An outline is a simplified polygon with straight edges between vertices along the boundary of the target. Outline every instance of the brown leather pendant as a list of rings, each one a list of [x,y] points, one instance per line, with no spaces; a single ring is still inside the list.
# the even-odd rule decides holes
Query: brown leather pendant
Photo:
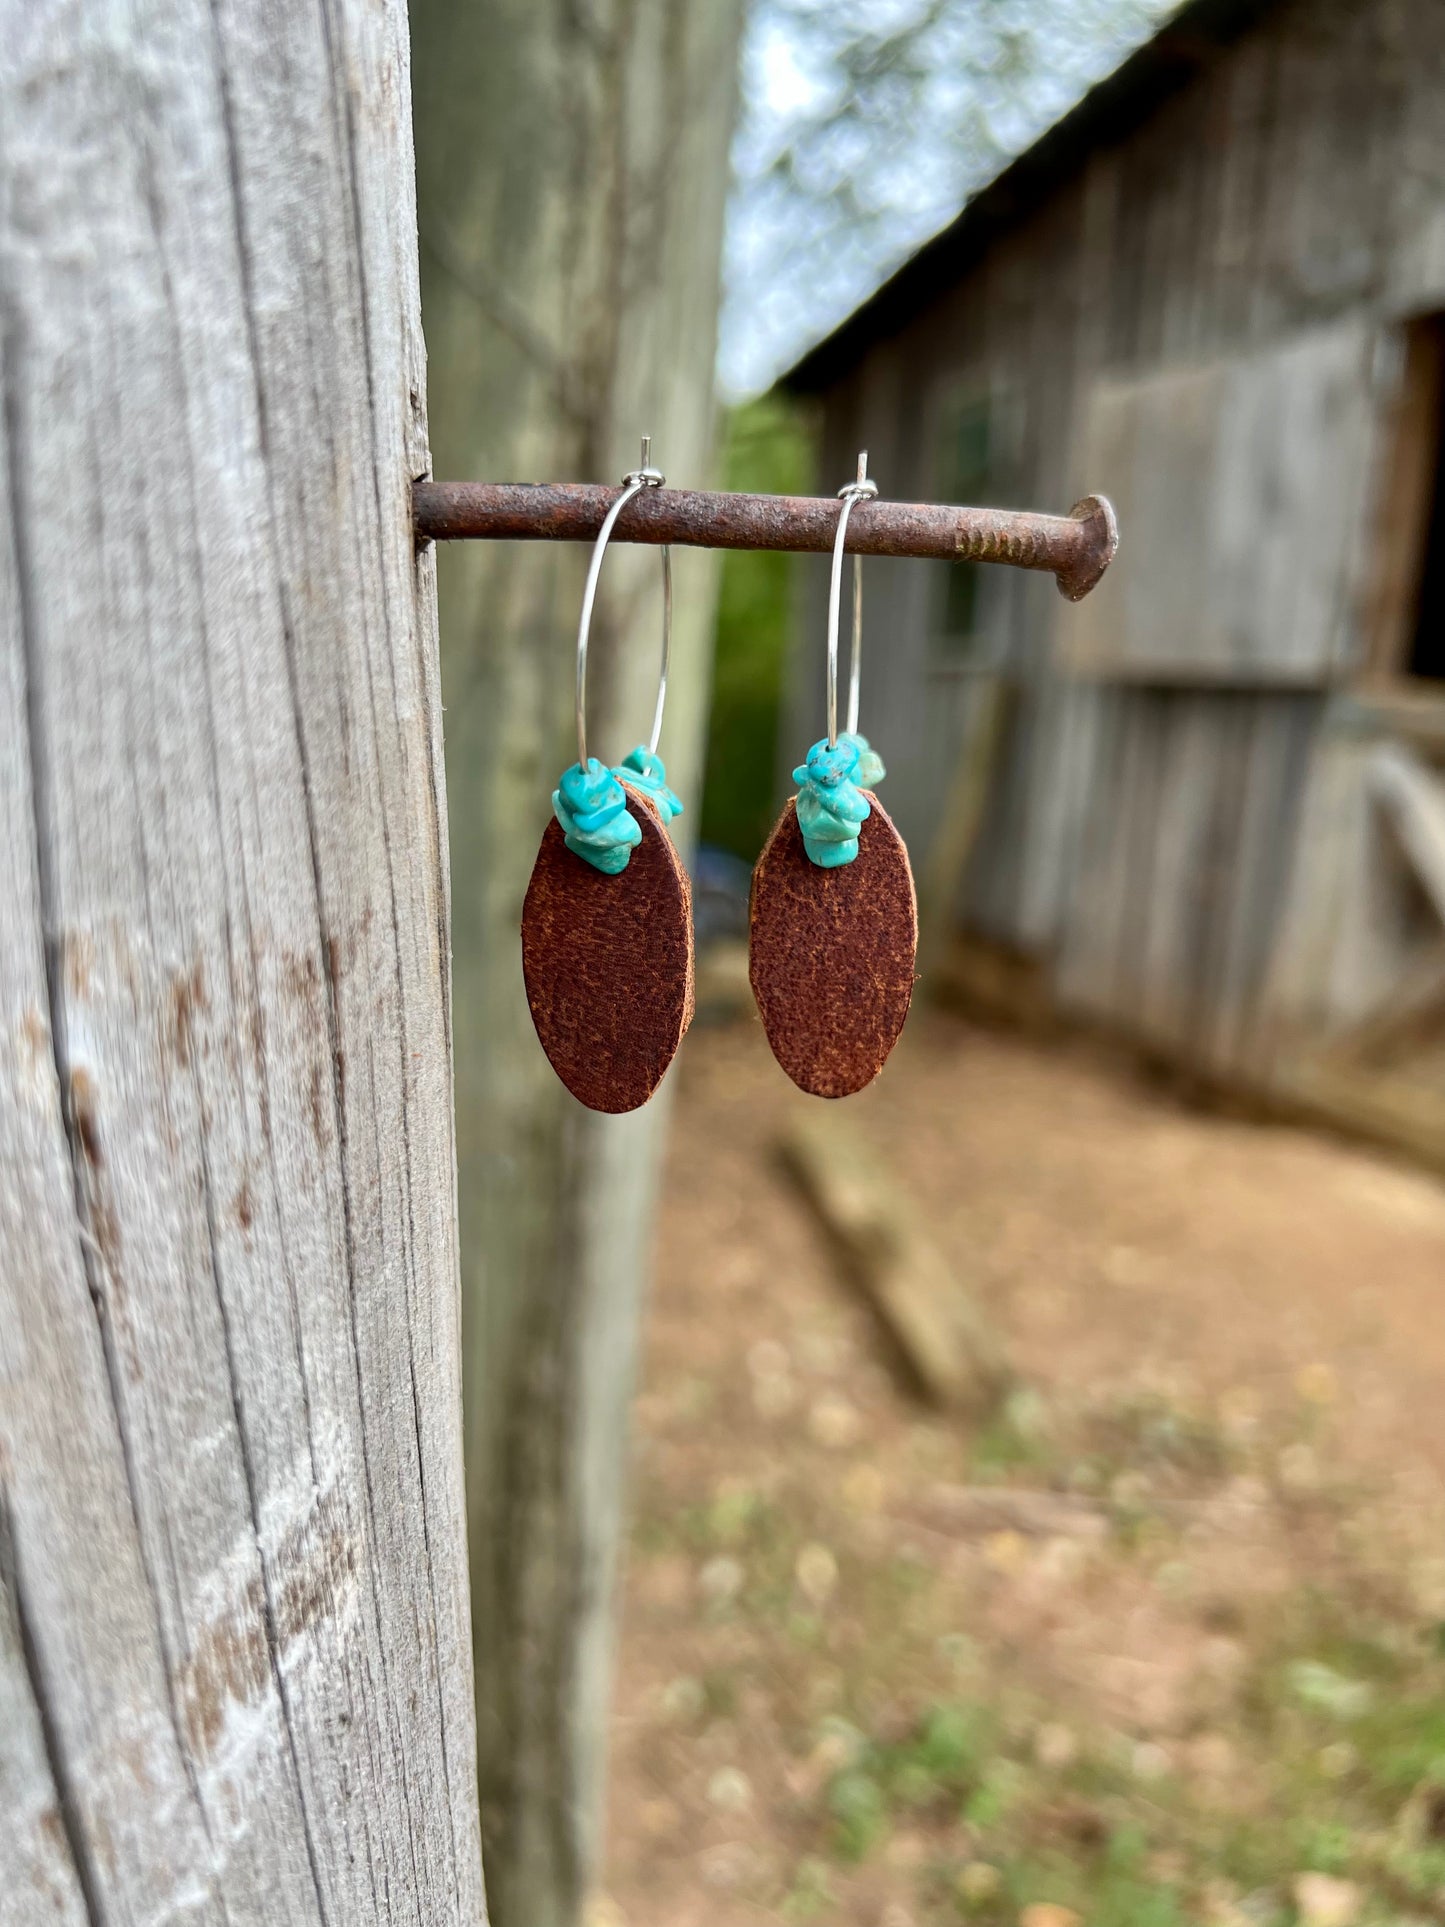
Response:
[[[865,792],[872,812],[860,827],[858,855],[852,862],[830,870],[818,867],[807,857],[793,799],[788,800],[753,873],[750,918],[750,979],[771,1049],[790,1078],[805,1092],[830,1099],[860,1091],[878,1074],[899,1036],[910,1005],[915,976],[917,936],[916,898],[906,847],[873,792]]]
[[[642,794],[624,785],[642,836],[623,871],[608,877],[566,848],[562,828],[555,819],[547,825],[524,901],[522,925],[523,970],[529,1006],[542,1047],[563,1084],[587,1108],[616,1115],[644,1105],[659,1085],[694,1014],[694,975],[690,881],[656,811]]]

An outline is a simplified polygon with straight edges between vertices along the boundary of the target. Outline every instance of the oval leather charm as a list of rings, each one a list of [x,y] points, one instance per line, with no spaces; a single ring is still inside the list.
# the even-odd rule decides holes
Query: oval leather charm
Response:
[[[874,794],[865,791],[872,811],[860,827],[858,856],[850,863],[829,870],[814,865],[806,854],[793,800],[789,799],[757,863],[752,880],[750,920],[750,980],[772,1051],[793,1082],[810,1094],[833,1099],[859,1091],[878,1074],[900,1034],[913,994],[917,937],[916,897],[905,844]]]
[[[691,1020],[695,1003],[690,884],[677,852],[648,801],[629,786],[624,786],[642,837],[623,871],[608,877],[566,847],[563,830],[555,818],[546,827],[524,901],[522,925],[523,970],[529,1006],[541,1045],[562,1082],[581,1103],[598,1112],[623,1113],[644,1105],[659,1085]]]

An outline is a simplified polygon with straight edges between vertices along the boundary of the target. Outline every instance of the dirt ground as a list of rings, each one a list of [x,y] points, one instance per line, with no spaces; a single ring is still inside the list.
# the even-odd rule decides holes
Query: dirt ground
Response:
[[[692,1035],[682,1057],[636,1428],[633,1514],[612,1745],[608,1864],[593,1927],[728,1927],[807,1919],[897,1927],[972,1920],[1036,1927],[1167,1927],[1176,1922],[1400,1927],[1445,1916],[1445,1186],[1385,1159],[1319,1137],[1189,1112],[1084,1046],[1042,1048],[923,1011],[877,1084],[847,1106],[1008,1341],[1019,1388],[975,1423],[930,1414],[898,1383],[869,1311],[848,1292],[772,1148],[798,1095],[772,1062],[755,1022]]]

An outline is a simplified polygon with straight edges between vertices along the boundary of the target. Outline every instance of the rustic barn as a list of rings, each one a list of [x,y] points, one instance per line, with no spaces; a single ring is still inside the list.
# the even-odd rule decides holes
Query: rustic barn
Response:
[[[1195,0],[965,209],[787,378],[820,408],[821,482],[848,479],[859,447],[889,496],[1063,508],[1088,489],[1112,497],[1123,533],[1119,562],[1090,600],[1071,607],[1044,577],[974,565],[869,562],[863,724],[891,765],[886,799],[913,850],[926,914],[956,935],[940,969],[1102,1021],[1193,1072],[1309,1103],[1445,1149],[1445,1059],[1428,1046],[1445,998],[1445,689],[1445,492],[1441,371],[1445,340],[1445,8],[1422,0]],[[792,682],[786,749],[806,745],[821,716],[824,582],[813,575]]]

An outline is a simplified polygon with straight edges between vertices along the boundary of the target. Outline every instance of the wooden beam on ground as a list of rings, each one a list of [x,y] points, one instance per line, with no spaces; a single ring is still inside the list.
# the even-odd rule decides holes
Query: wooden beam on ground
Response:
[[[1425,956],[1360,1017],[1331,1036],[1321,1057],[1328,1065],[1347,1070],[1366,1070],[1438,1033],[1445,1022],[1445,946],[1439,946]]]
[[[1311,1124],[1324,1125],[1403,1153],[1431,1170],[1445,1174],[1445,1105],[1436,1091],[1396,1076],[1334,1068],[1318,1061],[1293,1067],[1279,1079],[1279,1106]]]
[[[1369,792],[1387,815],[1421,885],[1441,918],[1445,922],[1445,783],[1415,752],[1397,743],[1385,743],[1371,755],[1368,773]]]
[[[980,1410],[995,1403],[1012,1378],[1001,1342],[977,1306],[967,1286],[928,1233],[917,1206],[904,1195],[892,1171],[848,1120],[833,1111],[799,1115],[779,1141],[780,1156],[825,1230],[848,1275],[876,1311],[903,1358],[918,1389],[938,1407]]]
[[[1001,1486],[974,1486],[940,1483],[926,1489],[913,1508],[921,1522],[939,1532],[960,1537],[985,1537],[1000,1532],[1012,1532],[1028,1538],[1067,1538],[1094,1542],[1109,1535],[1109,1509],[1098,1500],[1082,1495],[1032,1488]]]

